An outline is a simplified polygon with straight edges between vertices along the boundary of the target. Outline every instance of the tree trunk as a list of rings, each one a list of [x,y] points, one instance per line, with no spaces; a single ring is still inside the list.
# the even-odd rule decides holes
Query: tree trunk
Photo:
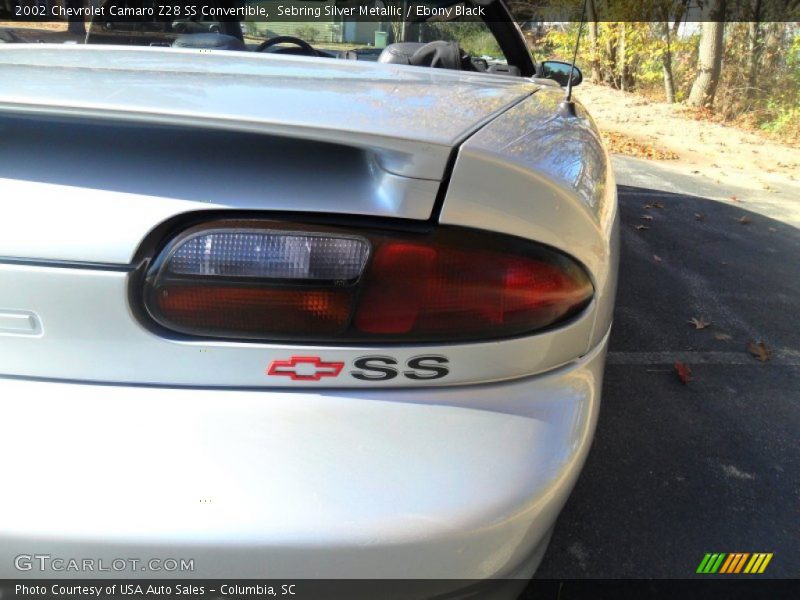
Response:
[[[588,0],[587,3],[590,49],[590,55],[591,83],[599,83],[600,79],[600,70],[598,56],[598,24],[596,20],[596,12],[594,0]]]
[[[710,20],[702,23],[701,35],[698,58],[698,73],[691,89],[688,101],[690,106],[710,108],[713,104],[721,70],[723,47],[725,0],[712,0],[710,4],[709,16]]]
[[[690,0],[681,0],[680,4],[676,6],[675,13],[675,19],[672,26],[672,33],[673,37],[677,37],[679,32],[680,26],[686,13],[688,6]],[[664,15],[665,17],[668,15]]]
[[[626,71],[627,67],[626,62],[626,44],[627,26],[625,22],[621,22],[618,24],[619,30],[619,41],[617,51],[617,73],[619,82],[619,88],[623,91],[627,91],[627,82]]]
[[[770,22],[772,23],[765,24],[761,54],[762,70],[770,71],[781,67],[786,57],[786,53],[782,49],[787,28],[787,23]]]
[[[676,6],[674,16],[674,21],[670,23],[670,15],[668,10],[663,10],[660,16],[663,20],[661,25],[662,29],[662,34],[665,41],[665,51],[662,60],[662,71],[663,75],[666,101],[669,103],[675,103],[675,84],[673,66],[673,55],[671,45],[672,39],[677,38],[680,26],[689,3],[689,0],[682,0]]]
[[[79,16],[75,14],[83,5],[83,0],[65,0],[65,7],[71,10],[70,15],[68,18],[68,32],[75,35],[85,35],[86,31],[83,16]]]
[[[392,43],[399,43],[403,41],[402,36],[402,25],[400,21],[396,20],[390,21],[390,26],[392,33]]]
[[[760,26],[761,0],[755,0],[753,11],[752,20],[748,25],[749,49],[748,47],[747,67],[748,71],[747,80],[747,91],[746,95],[749,102],[755,99],[758,76],[758,68],[762,49],[761,30]]]
[[[664,54],[662,58],[662,67],[666,101],[669,103],[675,103],[675,88],[672,64],[671,38],[669,22],[663,22],[663,32],[665,36],[665,41],[666,45]]]

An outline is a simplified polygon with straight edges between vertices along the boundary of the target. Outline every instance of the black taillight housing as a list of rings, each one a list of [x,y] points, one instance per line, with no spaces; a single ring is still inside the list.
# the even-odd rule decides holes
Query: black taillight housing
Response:
[[[566,254],[527,240],[483,231],[443,226],[427,232],[402,232],[384,229],[325,226],[259,219],[222,219],[186,229],[173,238],[151,263],[144,280],[143,302],[147,315],[162,328],[190,336],[266,341],[363,342],[445,342],[492,339],[528,334],[558,325],[575,316],[590,303],[594,289],[584,268]]]

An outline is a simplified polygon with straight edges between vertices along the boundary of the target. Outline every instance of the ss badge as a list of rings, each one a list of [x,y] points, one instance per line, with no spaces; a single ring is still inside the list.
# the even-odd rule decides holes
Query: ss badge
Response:
[[[449,373],[449,359],[440,355],[420,355],[407,360],[404,368],[398,367],[398,361],[393,357],[378,355],[358,357],[353,363],[354,369],[350,373],[354,378],[367,381],[386,381],[396,378],[401,374],[407,379],[420,381],[441,379]]]

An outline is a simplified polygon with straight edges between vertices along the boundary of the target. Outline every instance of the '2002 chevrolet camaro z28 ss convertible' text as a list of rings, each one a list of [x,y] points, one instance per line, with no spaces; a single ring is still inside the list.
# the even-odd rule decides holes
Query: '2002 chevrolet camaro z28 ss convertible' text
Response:
[[[451,23],[410,23],[406,38],[381,50],[315,47],[290,35],[257,40],[234,21],[213,32],[176,33],[163,23],[134,31],[128,24],[89,23],[85,43],[25,43],[19,29],[0,44],[0,453],[5,486],[1,503],[0,564],[3,577],[94,577],[16,558],[39,553],[61,558],[192,557],[193,573],[113,572],[113,576],[271,577],[460,579],[527,578],[533,574],[586,457],[595,428],[616,283],[618,244],[616,191],[606,151],[591,119],[579,103],[565,101],[564,78],[580,76],[562,63],[535,63],[502,2],[486,2],[485,27],[499,46],[498,57],[473,56],[463,43],[434,37]]]

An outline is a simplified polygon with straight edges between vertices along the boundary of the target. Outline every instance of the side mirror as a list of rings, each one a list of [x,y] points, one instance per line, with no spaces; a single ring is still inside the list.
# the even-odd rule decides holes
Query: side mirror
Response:
[[[572,86],[578,86],[582,81],[582,74],[580,70],[569,63],[558,61],[546,61],[539,64],[539,69],[540,73],[536,73],[539,77],[551,79],[557,82],[563,87],[567,86],[570,78],[570,74],[572,74]]]

